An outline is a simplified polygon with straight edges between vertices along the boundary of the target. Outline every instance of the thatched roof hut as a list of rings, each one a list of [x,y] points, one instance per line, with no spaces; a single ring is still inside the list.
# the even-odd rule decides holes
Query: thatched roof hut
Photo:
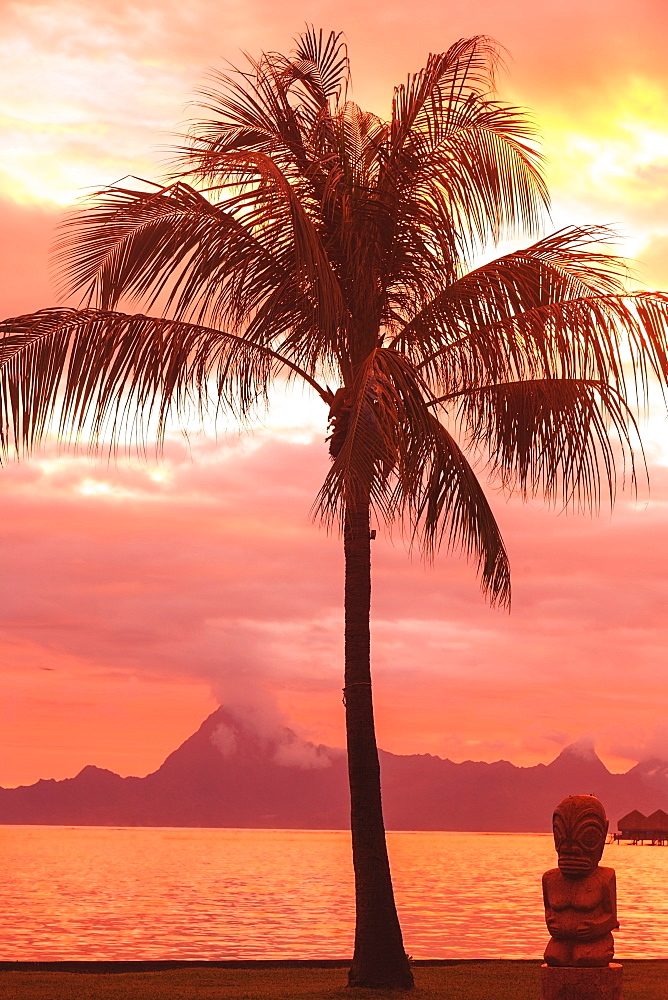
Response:
[[[655,833],[660,834],[658,833],[668,834],[668,814],[661,809],[657,809],[651,814],[646,819],[647,828]]]
[[[638,810],[634,810],[618,820],[618,828],[621,833],[622,837],[626,838],[632,836],[635,840],[635,834],[643,832],[647,830],[647,817]]]
[[[618,823],[619,834],[614,839],[627,839],[635,842],[648,840],[654,843],[663,843],[668,842],[668,814],[661,809],[657,809],[647,817],[636,809],[620,819]]]

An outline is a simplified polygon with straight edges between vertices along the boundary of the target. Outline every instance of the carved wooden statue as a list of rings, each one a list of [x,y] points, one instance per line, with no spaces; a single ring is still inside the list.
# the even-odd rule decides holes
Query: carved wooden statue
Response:
[[[547,927],[551,935],[544,957],[548,966],[586,968],[607,966],[612,961],[614,950],[613,930],[619,926],[616,911],[616,884],[614,868],[599,867],[609,824],[602,803],[593,795],[575,795],[565,798],[557,807],[553,816],[553,831],[559,867],[548,871],[543,875],[543,892]]]

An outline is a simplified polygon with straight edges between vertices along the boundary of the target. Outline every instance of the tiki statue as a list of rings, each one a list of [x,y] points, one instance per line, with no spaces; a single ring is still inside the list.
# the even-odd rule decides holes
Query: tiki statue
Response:
[[[602,804],[593,795],[571,795],[560,802],[553,815],[553,831],[559,867],[548,871],[543,875],[543,891],[546,921],[551,938],[544,953],[547,966],[572,967],[605,967],[612,961],[614,949],[612,930],[618,927],[616,911],[616,884],[614,868],[599,867],[609,825]]]

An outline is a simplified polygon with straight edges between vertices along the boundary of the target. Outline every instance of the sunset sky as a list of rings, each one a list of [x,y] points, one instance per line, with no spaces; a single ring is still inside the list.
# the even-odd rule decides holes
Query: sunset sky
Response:
[[[33,459],[0,468],[0,786],[71,776],[88,763],[140,776],[155,768],[222,701],[267,730],[284,723],[314,742],[343,745],[341,542],[311,522],[310,507],[327,468],[325,409],[309,397],[277,395],[271,414],[253,435],[172,432],[161,460],[131,456],[98,461],[48,443]],[[0,2],[0,317],[57,304],[47,262],[55,226],[84,189],[131,175],[159,177],[172,138],[194,112],[189,103],[209,69],[265,49],[287,50],[305,22],[346,32],[352,64],[355,101],[383,116],[388,114],[393,86],[460,37],[488,33],[508,50],[500,96],[530,109],[543,132],[554,225],[610,223],[622,236],[617,250],[632,258],[636,286],[668,289],[668,6],[664,0],[524,0],[341,2],[326,0],[189,0]],[[668,755],[668,419],[656,397],[644,433],[651,483],[594,519],[507,499],[490,486],[489,493],[510,553],[515,588],[511,615],[486,606],[471,567],[443,552],[431,569],[382,531],[374,545],[373,653],[379,745],[391,751],[532,764],[550,759],[574,739],[592,740],[608,765],[621,771],[649,755]]]

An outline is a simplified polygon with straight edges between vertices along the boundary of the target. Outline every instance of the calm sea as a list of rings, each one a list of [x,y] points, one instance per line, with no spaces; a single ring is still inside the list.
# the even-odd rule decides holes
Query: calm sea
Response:
[[[344,832],[0,826],[2,869],[0,892],[0,960],[316,958],[348,958],[352,951],[353,913],[349,836]],[[540,881],[543,870],[554,865],[553,843],[548,835],[403,832],[388,835],[396,894],[407,951],[415,958],[540,958],[547,938],[543,920]],[[620,927],[617,937],[618,957],[656,958],[668,956],[668,848],[608,845],[602,862],[617,868]]]

